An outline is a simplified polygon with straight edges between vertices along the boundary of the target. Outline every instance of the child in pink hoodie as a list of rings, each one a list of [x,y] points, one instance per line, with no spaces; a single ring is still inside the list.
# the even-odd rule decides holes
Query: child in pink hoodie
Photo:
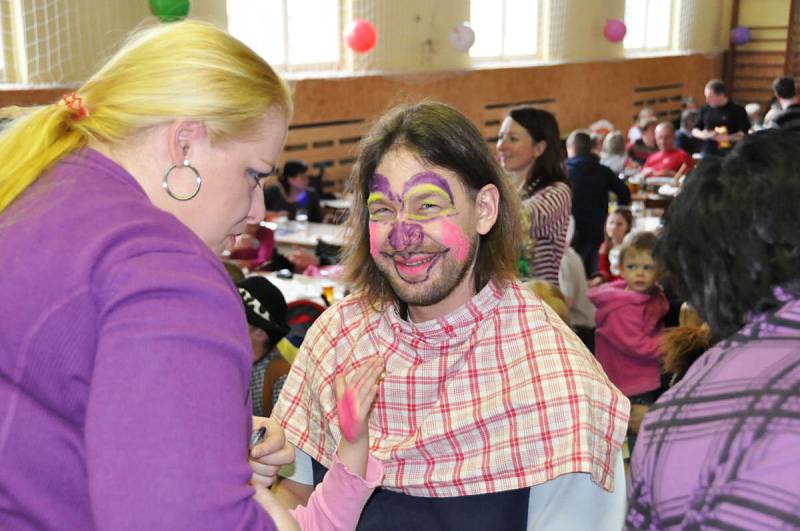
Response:
[[[657,237],[651,232],[642,231],[627,234],[620,248],[621,279],[590,290],[588,297],[596,307],[595,353],[609,378],[631,401],[632,408],[638,404],[648,406],[655,401],[660,384],[660,343],[663,330],[662,319],[668,310],[668,302],[661,287],[657,284],[658,272],[652,256]]]

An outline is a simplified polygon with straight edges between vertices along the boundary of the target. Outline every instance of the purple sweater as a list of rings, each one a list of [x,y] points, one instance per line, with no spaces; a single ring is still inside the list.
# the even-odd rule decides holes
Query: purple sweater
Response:
[[[588,297],[596,307],[596,330],[595,351],[597,358],[611,381],[628,397],[660,388],[660,341],[663,328],[662,319],[668,310],[668,302],[661,288],[656,285],[650,293],[640,293],[626,289],[626,281],[620,280],[608,283],[589,291]]]
[[[193,529],[275,529],[272,521],[252,497],[253,489],[247,485],[251,472],[245,457],[251,424],[248,388],[251,353],[241,302],[215,255],[176,218],[154,207],[134,179],[120,167],[93,150],[60,162],[51,173],[40,178],[13,206],[0,215],[0,497],[0,529]]]
[[[787,301],[779,311],[758,316],[739,332],[715,346],[694,362],[683,379],[660,397],[644,418],[631,463],[631,484],[627,528],[639,530],[691,529],[799,529],[800,470],[800,300]]]

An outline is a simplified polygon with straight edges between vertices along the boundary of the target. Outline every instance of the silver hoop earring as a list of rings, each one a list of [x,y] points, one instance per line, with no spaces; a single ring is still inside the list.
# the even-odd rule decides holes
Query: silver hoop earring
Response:
[[[196,186],[193,192],[186,196],[180,196],[173,193],[170,189],[168,179],[172,171],[179,167],[173,163],[167,170],[163,179],[162,185],[167,194],[172,198],[178,201],[188,201],[196,197],[200,190],[202,183],[202,179],[197,169],[190,165],[189,160],[185,159],[180,167],[190,169],[195,175],[195,180]]]

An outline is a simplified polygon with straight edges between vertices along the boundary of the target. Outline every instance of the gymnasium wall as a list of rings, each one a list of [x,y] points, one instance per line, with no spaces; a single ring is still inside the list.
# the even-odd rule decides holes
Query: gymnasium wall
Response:
[[[412,102],[427,98],[446,102],[462,110],[479,128],[488,142],[493,143],[503,115],[514,104],[530,104],[555,112],[564,136],[572,129],[585,126],[600,118],[610,119],[619,129],[627,130],[639,109],[644,106],[653,107],[664,119],[678,115],[681,97],[690,95],[702,103],[702,89],[707,80],[722,75],[722,55],[693,54],[693,55],[575,63],[537,67],[486,69],[467,71],[297,80],[292,82],[296,109],[284,153],[284,158],[298,158],[326,168],[326,178],[338,192],[352,165],[360,138],[374,120],[394,104]],[[55,102],[66,89],[23,91],[0,91],[0,106]]]

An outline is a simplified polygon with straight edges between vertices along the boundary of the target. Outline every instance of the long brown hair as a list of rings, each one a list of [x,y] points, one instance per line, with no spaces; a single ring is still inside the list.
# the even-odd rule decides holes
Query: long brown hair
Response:
[[[627,207],[618,207],[608,216],[619,215],[626,221],[627,225],[626,235],[632,231],[633,227],[633,218],[632,211]],[[607,232],[604,224],[604,239],[603,244],[605,252],[608,253],[613,247],[613,243]]]
[[[397,302],[392,288],[376,266],[370,254],[369,217],[367,206],[368,189],[376,169],[385,155],[393,149],[404,148],[411,150],[425,163],[447,169],[457,174],[472,200],[483,186],[491,183],[497,187],[500,196],[498,218],[491,230],[480,237],[474,270],[475,290],[479,291],[491,280],[501,285],[515,279],[520,235],[520,206],[518,196],[511,188],[477,128],[459,111],[445,104],[436,102],[424,102],[413,105],[403,105],[396,107],[383,116],[361,142],[359,156],[352,172],[348,186],[353,198],[353,206],[348,222],[352,237],[345,247],[343,260],[345,280],[376,309],[384,304]]]

